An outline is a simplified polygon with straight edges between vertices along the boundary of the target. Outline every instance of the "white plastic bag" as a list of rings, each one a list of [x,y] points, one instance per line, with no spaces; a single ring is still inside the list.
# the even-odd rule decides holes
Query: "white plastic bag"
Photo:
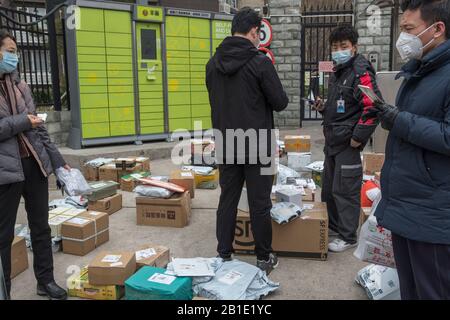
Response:
[[[400,300],[400,291],[397,270],[392,268],[371,264],[360,270],[357,275],[355,281],[365,289],[369,299],[376,300]]]
[[[361,228],[359,237],[358,246],[353,255],[360,260],[387,267],[395,268],[395,262],[392,244],[392,236],[390,231],[378,225],[376,218],[374,213],[381,199],[381,193],[374,202],[372,208],[370,216]]]
[[[82,174],[78,169],[73,168],[69,170],[62,168],[57,168],[55,173],[59,182],[66,193],[70,196],[79,196],[84,195],[91,194],[92,190]]]
[[[171,191],[164,188],[157,187],[144,185],[138,185],[134,190],[134,192],[141,196],[157,198],[170,198],[174,192]]]
[[[286,184],[286,181],[288,177],[293,177],[298,178],[300,177],[299,173],[292,169],[281,164],[279,164],[278,167],[277,184]]]
[[[289,202],[278,202],[280,203],[275,203],[272,208],[270,213],[273,220],[279,224],[285,224],[297,218],[302,214],[303,208],[301,208],[297,205],[293,203]]]

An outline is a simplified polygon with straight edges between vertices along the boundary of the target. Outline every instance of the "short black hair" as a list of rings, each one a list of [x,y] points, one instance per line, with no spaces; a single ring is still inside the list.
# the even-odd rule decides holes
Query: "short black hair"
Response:
[[[255,10],[248,7],[245,7],[238,11],[238,12],[233,18],[231,31],[232,35],[237,33],[242,34],[247,34],[253,28],[258,27],[258,31],[261,27],[262,17]]]
[[[339,26],[332,31],[329,38],[330,45],[334,43],[335,42],[346,41],[346,40],[350,41],[353,45],[357,44],[358,42],[359,35],[357,31],[353,26],[347,25],[341,25],[343,26]]]
[[[422,19],[430,25],[440,21],[444,23],[446,27],[446,38],[450,40],[450,0],[403,0],[401,4],[401,8],[403,11],[410,10],[414,11],[420,9]]]
[[[8,30],[4,29],[0,29],[0,46],[2,46],[4,41],[6,38],[10,38],[12,40],[17,44],[16,38],[12,35],[10,34]]]

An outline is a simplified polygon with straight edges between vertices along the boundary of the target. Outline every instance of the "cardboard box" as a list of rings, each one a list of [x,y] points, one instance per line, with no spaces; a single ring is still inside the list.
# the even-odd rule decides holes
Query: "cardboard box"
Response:
[[[90,165],[86,164],[84,164],[83,169],[83,173],[86,180],[91,181],[98,181],[99,179],[99,169],[98,167],[94,167]]]
[[[195,198],[195,182],[194,175],[195,174],[190,171],[174,170],[176,171],[172,171],[170,175],[169,182],[176,184],[183,187],[187,190],[189,190],[191,198]]]
[[[150,159],[147,157],[137,157],[136,160],[136,162],[142,165],[142,170],[147,172],[150,171]]]
[[[85,209],[83,209],[69,208],[69,210],[63,212],[63,215],[68,216],[75,217],[87,212],[87,210]]]
[[[13,241],[11,249],[11,279],[12,279],[29,268],[28,260],[28,256],[25,238],[16,236]]]
[[[123,169],[118,169],[118,182],[120,182],[120,179],[124,176],[126,176],[134,173],[138,173],[143,171],[143,167],[141,163],[136,163],[136,165],[135,166]]]
[[[219,183],[219,171],[218,169],[214,169],[211,173],[212,174],[206,175],[194,174],[195,183],[195,187],[198,189],[215,189],[218,187]]]
[[[279,202],[289,202],[295,204],[301,208],[303,207],[302,202],[302,194],[300,191],[291,189],[283,189],[285,190],[280,190],[276,191],[276,201]]]
[[[134,173],[121,177],[120,182],[120,186],[121,190],[129,192],[133,192],[133,191],[138,185],[143,184],[137,179],[141,178],[145,178],[150,176],[150,172],[146,171],[141,171],[143,172]]]
[[[361,227],[363,223],[367,220],[370,215],[371,211],[371,207],[362,207],[361,209],[360,216],[360,220],[359,224]]]
[[[118,193],[116,195],[99,200],[95,201],[89,201],[88,205],[88,209],[91,211],[96,211],[105,212],[109,214],[110,215],[122,209],[122,195]]]
[[[149,266],[161,268],[165,268],[170,261],[170,251],[167,247],[159,245],[154,245],[150,244],[140,247],[136,252],[136,263],[138,269],[144,266]]]
[[[312,190],[308,188],[304,188],[304,190],[306,194],[302,196],[302,201],[313,202],[315,202],[315,191]]]
[[[181,228],[189,224],[191,212],[191,200],[189,191],[187,191],[182,194],[178,193],[174,194],[170,199],[142,197],[136,197],[137,217],[137,225],[155,226],[174,227]]]
[[[61,237],[61,227],[64,222],[74,217],[72,216],[70,216],[62,214],[49,219],[49,225],[51,229],[51,237]]]
[[[364,153],[363,156],[363,167],[364,173],[370,175],[374,175],[375,172],[380,172],[383,166],[385,159],[385,154],[383,153]]]
[[[69,254],[83,256],[92,251],[99,246],[109,240],[109,214],[102,212],[90,211],[76,217],[67,221],[62,224],[61,232],[63,241],[63,252]]]
[[[89,184],[89,185],[91,189],[91,194],[84,196],[90,201],[95,201],[110,197],[116,194],[118,189],[120,185],[117,182],[109,180],[111,181],[101,181],[90,183]]]
[[[314,208],[310,210],[306,210],[301,217],[281,226],[272,220],[273,235],[272,246],[274,251],[281,256],[288,256],[319,260],[326,260],[328,252],[328,216],[325,203],[314,203]],[[254,254],[254,239],[252,234],[249,214],[241,211],[238,211],[234,246],[236,253]]]
[[[119,251],[115,252],[107,251],[103,251],[97,255],[88,267],[88,280],[91,285],[124,285],[125,280],[135,273],[136,269],[136,261],[134,252]]]
[[[298,136],[294,135],[287,135],[284,140],[285,144],[285,151],[289,153],[290,152],[300,152],[302,153],[311,151],[311,137],[308,135],[302,135]]]
[[[114,163],[110,163],[112,164],[107,164],[100,167],[99,170],[99,180],[106,181],[113,181],[118,182],[118,175],[119,169],[116,168]]]
[[[126,170],[128,168],[132,168],[136,166],[137,162],[135,157],[129,157],[127,158],[118,158],[114,161],[115,167],[122,170]]]
[[[123,286],[111,285],[99,286],[90,284],[88,280],[88,268],[86,267],[81,270],[81,273],[76,273],[70,276],[67,280],[68,295],[71,297],[77,297],[85,299],[102,300],[119,300],[125,295],[125,290]]]

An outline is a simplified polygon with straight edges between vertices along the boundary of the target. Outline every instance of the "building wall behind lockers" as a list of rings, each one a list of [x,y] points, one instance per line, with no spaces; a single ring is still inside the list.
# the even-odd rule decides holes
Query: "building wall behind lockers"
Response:
[[[262,8],[267,0],[238,0],[238,7],[239,9],[245,7],[258,8]]]

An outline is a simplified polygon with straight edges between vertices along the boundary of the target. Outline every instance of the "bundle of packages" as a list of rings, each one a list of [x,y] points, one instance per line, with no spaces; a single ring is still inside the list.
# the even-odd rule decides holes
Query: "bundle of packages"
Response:
[[[173,191],[167,190],[168,189],[153,186],[145,185],[138,185],[133,191],[140,196],[158,198],[170,198],[174,193]]]
[[[397,270],[392,268],[371,264],[360,270],[357,275],[355,281],[365,289],[370,300],[400,300],[400,291]]]
[[[272,219],[279,224],[285,224],[297,218],[302,214],[303,208],[293,203],[289,202],[279,202],[274,204],[270,212],[271,216]]]
[[[210,281],[201,283],[193,286],[194,293],[199,296],[213,300],[258,300],[267,295],[273,292],[279,288],[279,284],[271,281],[264,272],[255,266],[249,264],[235,259],[231,261],[225,262],[217,269],[215,275]]]
[[[74,169],[68,170],[62,167],[57,169],[55,173],[58,181],[59,186],[70,196],[75,196],[86,195],[91,193],[91,188],[82,174],[78,169]]]

